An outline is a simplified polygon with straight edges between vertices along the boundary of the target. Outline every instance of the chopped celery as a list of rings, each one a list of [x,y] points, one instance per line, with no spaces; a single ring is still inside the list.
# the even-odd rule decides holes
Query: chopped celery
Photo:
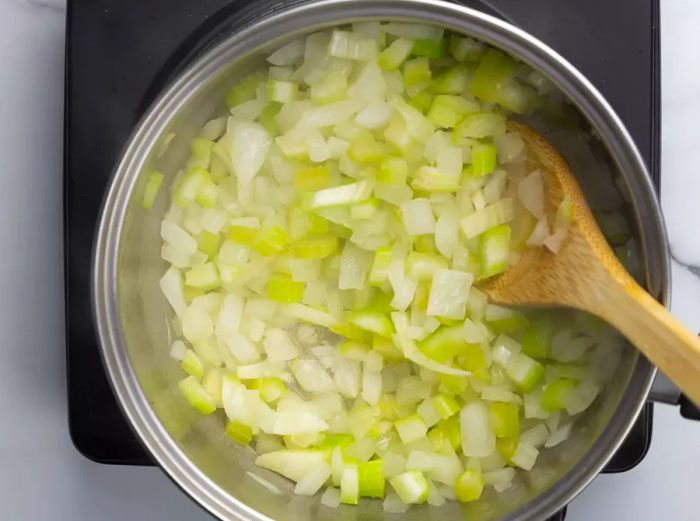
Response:
[[[380,165],[379,171],[377,173],[377,182],[392,185],[403,185],[406,181],[408,173],[408,168],[406,160],[399,157],[391,156],[383,159]]]
[[[383,466],[383,461],[380,459],[370,461],[358,464],[359,495],[363,497],[384,498],[385,480]]]
[[[288,303],[298,302],[302,299],[304,290],[304,283],[293,281],[289,275],[283,274],[278,274],[272,276],[269,280],[267,287],[267,294],[268,298],[274,301]]]
[[[471,150],[472,170],[474,176],[480,177],[491,173],[495,170],[497,163],[497,150],[495,145],[491,143],[478,143],[473,145]]]
[[[518,406],[512,403],[494,402],[489,405],[490,418],[495,434],[499,438],[505,438],[517,436],[519,433],[520,427]]]
[[[421,417],[417,413],[395,421],[394,425],[400,437],[402,442],[407,443],[423,438],[427,433],[427,426]]]
[[[435,79],[429,86],[430,91],[436,94],[462,94],[467,90],[469,82],[469,72],[465,67],[458,65],[446,71],[437,77]]]
[[[201,379],[204,373],[204,368],[203,363],[201,359],[195,352],[190,349],[188,349],[185,353],[180,365],[184,371],[198,379]]]
[[[267,86],[267,93],[269,101],[280,103],[287,103],[295,100],[298,95],[298,84],[290,81],[278,80],[269,80]]]
[[[570,395],[579,384],[575,380],[564,378],[549,383],[544,386],[541,401],[542,408],[546,411],[549,412],[565,409],[567,400]]]
[[[208,230],[204,230],[199,237],[198,242],[199,250],[206,254],[210,260],[215,260],[222,242],[222,238],[221,234],[209,232]]]
[[[328,167],[324,165],[325,166],[310,167],[297,171],[294,175],[294,187],[299,191],[305,192],[308,191],[315,191],[327,188],[330,184],[330,175]]]
[[[548,358],[551,352],[552,338],[554,334],[552,321],[542,318],[532,322],[522,333],[521,340],[522,351],[529,356],[538,359],[543,359]]]
[[[390,483],[403,502],[407,504],[415,504],[424,503],[428,498],[430,486],[423,473],[419,471],[408,471],[390,478]]]
[[[301,259],[319,259],[328,257],[336,253],[339,247],[339,242],[337,237],[330,235],[319,236],[311,237],[298,241],[291,245],[289,249],[292,256]]]
[[[511,228],[506,224],[502,224],[488,230],[481,235],[480,246],[481,278],[486,278],[505,272],[508,267],[510,248]]]
[[[528,321],[524,315],[519,311],[491,304],[487,304],[485,310],[485,320],[494,331],[498,333],[506,333],[520,329],[528,325]]]
[[[254,98],[256,94],[256,90],[259,84],[266,80],[266,74],[262,71],[255,71],[241,78],[227,93],[225,99],[226,104],[230,109]]]
[[[341,503],[346,504],[355,505],[359,502],[360,490],[359,475],[358,466],[355,464],[346,464],[343,469],[340,481],[341,494],[340,499]]]
[[[221,283],[218,270],[215,264],[210,262],[197,265],[188,271],[185,275],[185,284],[190,287],[197,288],[207,291],[215,289],[219,287]]]
[[[411,52],[412,55],[430,58],[440,58],[445,55],[447,48],[447,40],[443,38],[438,39],[416,39],[413,45]]]
[[[275,118],[281,109],[281,105],[278,103],[269,103],[262,110],[258,119],[259,123],[270,133],[278,133],[279,129]],[[212,176],[214,171],[214,166],[212,162]]]
[[[216,410],[216,406],[213,399],[211,397],[204,389],[196,377],[190,375],[178,383],[179,390],[187,400],[190,405],[199,412],[204,415],[210,414]]]
[[[429,110],[432,105],[435,96],[428,89],[424,89],[415,95],[409,100],[409,104],[423,113],[425,113]]]
[[[278,226],[273,226],[273,227],[265,229],[258,235],[253,247],[262,255],[269,256],[284,251],[289,241],[287,233],[283,229]]]
[[[489,229],[509,222],[514,219],[515,213],[513,199],[505,198],[496,203],[489,205],[466,216],[459,223],[463,233],[467,239],[471,239],[485,232]]]
[[[460,353],[466,344],[464,337],[462,326],[443,326],[419,343],[419,349],[427,356],[439,362],[445,362]]]
[[[466,115],[478,111],[479,107],[478,103],[460,96],[454,95],[437,95],[433,100],[427,115],[430,120],[439,127],[448,128],[454,127]]]
[[[149,175],[148,180],[144,189],[144,194],[142,200],[142,207],[147,209],[151,208],[160,189],[164,176],[161,172],[153,171]]]
[[[406,86],[416,85],[430,81],[432,74],[429,62],[427,58],[416,58],[403,63],[403,81]]]
[[[384,337],[389,337],[395,332],[391,320],[385,314],[378,311],[370,310],[359,310],[348,313],[348,321],[352,324],[366,331],[380,335]]]
[[[250,441],[252,440],[253,434],[252,430],[250,426],[236,421],[230,421],[227,425],[225,430],[225,434],[238,443],[242,445],[249,445]]]
[[[233,242],[247,246],[254,246],[260,233],[260,229],[258,228],[243,226],[231,225],[227,232],[227,237]]]
[[[497,450],[501,457],[507,462],[509,462],[513,455],[514,455],[519,443],[518,435],[510,437],[502,437],[497,440]]]
[[[438,394],[432,398],[432,404],[439,416],[444,420],[451,417],[459,411],[460,407],[457,401],[451,396],[443,394]]]
[[[478,61],[487,49],[484,43],[468,38],[464,38],[454,35],[452,35],[450,39],[449,50],[450,54],[459,62],[469,62]]]
[[[517,64],[514,60],[502,52],[491,48],[484,56],[476,70],[470,85],[471,93],[476,97],[486,102],[497,103],[512,111],[519,113],[526,111],[531,105],[534,91],[528,87],[520,86],[514,78]]]
[[[375,253],[374,260],[369,274],[368,283],[374,286],[381,287],[387,280],[388,270],[392,260],[392,251],[388,248],[379,248]]]
[[[518,387],[520,389],[525,392],[529,392],[542,378],[544,374],[544,368],[542,364],[522,353],[516,353],[510,357],[507,369],[508,375]]]
[[[323,105],[339,101],[344,99],[347,93],[347,81],[348,73],[341,70],[331,70],[319,80],[312,84],[310,91],[310,97],[313,102],[319,105]]]
[[[411,40],[406,38],[398,38],[378,55],[378,63],[381,68],[388,71],[397,70],[410,55],[415,43]]]
[[[454,484],[457,499],[461,502],[470,502],[479,499],[483,491],[484,483],[480,470],[476,469],[468,469],[459,475]]]
[[[488,112],[475,112],[464,116],[455,127],[454,132],[455,140],[461,140],[467,138],[474,139],[478,139],[501,136],[505,134],[505,117],[500,114]]]
[[[411,252],[406,259],[406,270],[408,275],[416,281],[431,281],[436,271],[442,269],[446,269],[448,265],[447,259],[439,255],[429,253]]]
[[[360,134],[352,140],[350,144],[349,155],[352,159],[360,163],[373,163],[378,162],[384,158],[386,154],[385,147],[378,143],[371,134]]]

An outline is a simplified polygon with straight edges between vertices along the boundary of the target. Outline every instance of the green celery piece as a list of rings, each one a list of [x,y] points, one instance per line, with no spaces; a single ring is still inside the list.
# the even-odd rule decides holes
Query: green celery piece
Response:
[[[477,68],[470,84],[470,91],[477,98],[486,102],[497,103],[510,110],[519,113],[525,112],[532,106],[536,98],[534,90],[528,87],[518,84],[514,77],[517,66],[516,62],[504,53],[495,49],[490,49],[482,59]]]
[[[517,353],[512,355],[507,369],[507,373],[521,391],[528,392],[533,389],[536,384],[540,382],[544,375],[544,366],[539,362],[522,353]]]
[[[444,94],[435,96],[426,117],[436,125],[443,128],[449,128],[453,127],[464,117],[468,114],[479,111],[479,104],[461,96]]]
[[[275,118],[281,109],[282,105],[283,104],[271,102],[264,107],[259,116],[258,121],[267,131],[273,134],[279,133],[279,129]]]
[[[377,311],[366,309],[368,310],[360,310],[349,313],[348,318],[349,323],[367,331],[386,337],[391,337],[394,333],[394,328],[392,322],[386,314]]]
[[[149,175],[148,180],[144,189],[144,193],[142,201],[142,208],[149,209],[151,208],[160,189],[164,176],[160,171],[152,171]]]
[[[418,39],[414,41],[411,53],[416,56],[431,58],[440,58],[446,55],[448,41],[443,38],[438,39]]]
[[[212,262],[207,262],[195,266],[185,273],[185,282],[186,286],[200,289],[204,291],[210,291],[216,289],[222,284],[216,264]]]
[[[386,184],[405,185],[408,174],[408,166],[406,160],[400,157],[390,156],[385,158],[381,161],[377,176],[377,182]]]
[[[433,102],[434,96],[428,89],[423,89],[409,100],[409,104],[420,111],[425,114],[430,108]]]
[[[256,243],[260,232],[259,228],[248,227],[244,226],[232,225],[227,229],[227,238],[236,243],[247,246],[254,246]]]
[[[225,100],[226,105],[230,108],[235,107],[247,101],[254,99],[256,94],[256,90],[259,83],[264,82],[267,78],[266,71],[258,70],[247,75],[240,79],[237,83],[232,86],[226,95]]]
[[[542,317],[530,322],[530,325],[524,330],[520,340],[523,352],[529,356],[536,359],[547,359],[550,355],[552,338],[554,334],[554,326],[551,320],[544,317]]]
[[[329,257],[337,252],[339,248],[339,243],[338,238],[332,235],[320,235],[306,238],[298,241],[290,246],[290,252],[293,257],[303,259],[317,259]]]
[[[490,420],[493,430],[498,438],[505,438],[518,436],[520,429],[519,410],[517,405],[510,403],[494,402],[489,405]]]
[[[388,280],[388,268],[392,261],[392,252],[390,248],[384,247],[382,248],[378,248],[375,253],[375,257],[368,277],[369,284],[376,287],[380,287]]]
[[[469,371],[475,372],[481,369],[486,369],[486,360],[484,352],[480,345],[467,343],[457,357],[456,361],[458,365]]]
[[[203,363],[200,357],[192,350],[188,349],[185,354],[180,364],[181,368],[190,375],[198,379],[201,379],[204,373],[204,368]]]
[[[506,224],[502,224],[488,230],[481,235],[480,242],[480,251],[481,273],[480,277],[484,279],[501,273],[507,270],[509,264],[510,246],[511,231],[510,226]]]
[[[199,235],[198,242],[199,250],[206,254],[210,260],[214,260],[218,252],[222,242],[222,235],[219,233],[213,233],[205,230]]]
[[[491,304],[487,304],[485,319],[489,326],[497,333],[509,333],[523,328],[528,325],[528,319],[519,311]]]
[[[227,425],[225,431],[226,435],[241,445],[248,446],[251,440],[252,440],[253,434],[252,430],[250,426],[236,421],[230,421]]]
[[[326,188],[330,185],[330,172],[327,166],[323,165],[322,166],[318,166],[301,169],[294,174],[294,185],[295,189],[301,192],[314,191],[320,190]]]
[[[216,405],[211,397],[204,389],[196,377],[191,375],[177,383],[180,391],[192,407],[201,414],[206,415],[213,413],[216,409]]]
[[[495,169],[497,165],[497,151],[496,146],[492,143],[477,143],[473,145],[471,150],[472,170],[473,175],[479,177],[492,173]]]
[[[390,71],[397,70],[410,55],[414,45],[414,41],[404,38],[398,38],[379,54],[377,61],[378,65],[384,70]]]
[[[267,286],[267,295],[269,299],[277,302],[288,303],[298,302],[302,299],[305,285],[301,282],[296,282],[292,280],[291,276],[284,274],[275,274],[270,279]]]
[[[448,268],[448,262],[446,258],[441,255],[432,253],[423,253],[419,251],[408,253],[406,260],[406,269],[409,276],[419,282],[428,282],[432,280],[434,273],[438,270]]]
[[[566,401],[571,392],[578,386],[578,382],[572,379],[562,378],[549,383],[544,386],[541,401],[542,408],[547,412],[551,412],[564,409],[566,406]]]
[[[430,487],[429,483],[421,471],[412,470],[392,477],[389,481],[403,502],[407,504],[418,504],[423,503],[428,499]]]
[[[462,38],[453,34],[450,39],[449,50],[450,54],[459,62],[471,62],[478,61],[484,54],[487,48],[484,43],[468,38]]]
[[[468,90],[470,74],[469,70],[464,65],[457,65],[436,77],[429,86],[429,90],[436,94],[463,94]]]
[[[470,86],[471,93],[476,97],[484,101],[494,103],[498,103],[500,98],[499,87],[513,77],[517,67],[517,63],[507,55],[501,51],[494,49],[489,49],[483,57],[476,70],[472,79]]]
[[[497,451],[506,462],[509,462],[516,451],[519,443],[519,437],[520,436],[516,435],[511,437],[502,437],[497,439],[496,443]]]
[[[484,483],[481,471],[477,469],[466,469],[456,480],[454,486],[457,499],[461,502],[470,502],[479,499],[483,491]]]
[[[372,135],[368,133],[369,134],[361,134],[353,139],[350,144],[349,155],[353,160],[359,163],[375,163],[381,161],[386,155],[386,149],[382,144],[376,141]]]
[[[422,57],[406,61],[403,65],[403,77],[404,85],[408,86],[421,84],[430,81],[432,74],[429,62],[427,58]]]
[[[279,253],[285,250],[289,242],[288,236],[285,230],[278,226],[274,226],[262,230],[253,246],[261,255],[268,256]]]
[[[504,135],[506,130],[506,118],[501,114],[490,112],[476,112],[464,116],[454,129],[454,138],[456,143],[465,138],[472,139],[479,139]]]
[[[383,461],[380,459],[369,461],[358,464],[359,494],[362,497],[383,498],[385,489],[385,480],[383,468]]]
[[[461,353],[467,344],[464,338],[463,326],[457,325],[455,326],[442,326],[433,333],[418,343],[418,348],[428,357],[441,363],[445,363],[453,357]]]

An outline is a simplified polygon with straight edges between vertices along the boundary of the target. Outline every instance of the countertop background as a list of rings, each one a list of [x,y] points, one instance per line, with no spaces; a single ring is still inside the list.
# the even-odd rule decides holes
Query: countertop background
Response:
[[[63,304],[62,217],[62,160],[63,64],[65,0],[0,0],[0,265],[0,501],[3,521],[74,520],[194,521],[211,519],[181,492],[158,469],[99,465],[84,458],[73,447],[67,429]],[[688,326],[700,332],[700,223],[700,180],[697,157],[700,151],[697,123],[700,118],[700,55],[697,51],[697,32],[700,25],[700,0],[661,0],[663,83],[662,205],[665,211],[674,259],[672,309]],[[684,421],[673,407],[656,406],[652,446],[644,462],[628,473],[598,477],[570,506],[567,521],[642,521],[653,520],[694,521],[700,518],[697,493],[700,482],[700,424]]]

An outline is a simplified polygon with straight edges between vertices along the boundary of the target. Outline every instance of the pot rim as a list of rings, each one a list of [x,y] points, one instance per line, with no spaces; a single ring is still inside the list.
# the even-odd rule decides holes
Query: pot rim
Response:
[[[630,187],[633,211],[639,228],[650,291],[667,305],[670,282],[669,256],[662,214],[644,161],[620,119],[599,92],[581,73],[554,51],[531,35],[503,21],[470,8],[438,0],[319,0],[281,9],[234,32],[187,67],[161,94],[135,128],[110,182],[96,236],[93,258],[93,308],[104,365],[112,388],[125,415],[153,458],[181,488],[216,517],[261,521],[269,518],[245,505],[213,482],[190,461],[161,425],[142,390],[128,356],[120,319],[117,274],[121,236],[127,209],[137,178],[158,138],[183,105],[211,78],[242,56],[254,51],[271,41],[296,33],[308,33],[321,28],[364,19],[402,20],[436,24],[451,30],[468,34],[506,51],[543,73],[568,95],[604,139],[609,152]],[[626,420],[614,429],[609,425],[588,451],[586,459],[592,459],[587,466],[578,464],[529,504],[506,517],[510,520],[547,518],[572,500],[602,469],[626,437],[644,404],[656,370],[643,356],[638,356],[627,387],[616,410],[626,413]]]

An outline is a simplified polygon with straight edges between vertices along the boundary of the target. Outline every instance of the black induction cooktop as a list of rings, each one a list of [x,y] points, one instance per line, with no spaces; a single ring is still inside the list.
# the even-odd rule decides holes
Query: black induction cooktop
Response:
[[[90,304],[90,267],[94,230],[108,179],[133,127],[159,91],[180,67],[234,23],[261,6],[253,0],[68,0],[66,51],[64,187],[66,310],[67,350],[70,434],[79,452],[98,462],[145,465],[152,463],[127,425],[113,397],[100,360]],[[601,90],[625,123],[647,163],[654,182],[659,183],[660,106],[659,17],[658,0],[462,0],[464,4],[498,15],[539,37],[575,65]],[[651,436],[652,407],[649,403],[623,446],[607,467],[605,472],[619,472],[634,467],[645,456]]]

